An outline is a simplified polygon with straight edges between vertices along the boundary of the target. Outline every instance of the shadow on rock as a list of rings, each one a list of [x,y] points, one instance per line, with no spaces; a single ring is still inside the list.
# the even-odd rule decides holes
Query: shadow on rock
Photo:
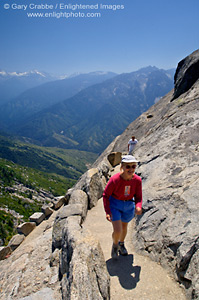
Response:
[[[137,283],[140,279],[140,275],[141,267],[139,266],[133,266],[133,255],[131,254],[127,256],[119,256],[117,260],[110,259],[106,261],[107,267],[108,273],[109,271],[110,276],[118,276],[119,281],[121,285],[124,289],[129,289],[127,290],[133,289],[136,287]]]

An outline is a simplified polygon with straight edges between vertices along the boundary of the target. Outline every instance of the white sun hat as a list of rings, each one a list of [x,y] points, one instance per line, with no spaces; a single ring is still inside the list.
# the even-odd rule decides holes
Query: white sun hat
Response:
[[[130,155],[125,155],[124,157],[123,155],[121,162],[124,163],[122,162],[127,163],[134,163],[132,162],[138,163],[138,162],[134,156]]]

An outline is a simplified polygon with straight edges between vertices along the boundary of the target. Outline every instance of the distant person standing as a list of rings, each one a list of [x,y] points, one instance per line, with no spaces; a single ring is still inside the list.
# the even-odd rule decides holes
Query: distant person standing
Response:
[[[137,138],[136,140],[135,137],[136,136],[131,136],[133,137],[129,140],[128,145],[128,154],[131,155],[132,155],[133,151],[135,147],[138,142]]]

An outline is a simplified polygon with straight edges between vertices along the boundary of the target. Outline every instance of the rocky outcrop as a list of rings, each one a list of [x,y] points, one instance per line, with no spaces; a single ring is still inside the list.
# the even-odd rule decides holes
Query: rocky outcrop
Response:
[[[88,232],[79,225],[78,226],[77,218],[69,217],[66,222],[65,226],[63,230],[62,247],[60,267],[60,271],[62,278],[61,285],[62,283],[62,296],[64,300],[75,299],[89,300],[98,299],[110,299],[110,281],[102,251],[98,241]]]
[[[106,182],[110,175],[111,165],[105,157],[100,163],[98,168],[93,168],[84,174],[73,188],[69,190],[65,196],[59,197],[51,204],[42,206],[42,213],[35,213],[30,218],[33,222],[27,222],[18,226],[18,235],[14,236],[9,245],[0,249],[0,259],[5,259],[2,263],[2,273],[0,277],[0,282],[2,294],[0,299],[4,300],[10,297],[24,299],[32,298],[57,300],[64,299],[110,299],[110,281],[102,251],[98,241],[95,240],[91,233],[82,228],[82,224],[86,217],[88,209],[93,207],[101,196]],[[12,274],[15,269],[16,276]]]
[[[82,222],[82,206],[78,204],[73,204],[75,205],[67,205],[61,208],[57,215],[53,226],[52,243],[53,251],[55,248],[59,248],[61,247],[62,237],[62,230],[65,224],[67,218],[71,216],[79,216],[78,221],[79,219],[78,223],[81,224]]]
[[[30,216],[30,222],[35,222],[38,226],[45,218],[45,214],[41,212],[38,212],[34,213],[34,214]]]
[[[17,230],[20,235],[21,234],[25,235],[25,236],[29,235],[32,230],[35,229],[36,225],[36,223],[34,222],[26,222],[21,224],[17,227]]]
[[[41,209],[45,216],[45,217],[49,217],[53,212],[53,209],[47,205],[43,205]]]
[[[71,191],[76,190],[81,190],[85,192],[87,194],[88,198],[88,208],[90,209],[96,205],[99,198],[101,197],[106,184],[106,172],[109,172],[109,168],[105,170],[103,168],[99,167],[100,168],[92,168],[82,175],[80,179],[71,190]]]
[[[6,246],[4,247],[0,247],[0,260],[2,260],[9,256],[12,252],[12,250],[10,246]]]
[[[16,299],[19,300],[37,299],[42,300],[46,299],[51,300],[60,300],[61,298],[60,283],[58,274],[59,262],[57,258],[58,253],[57,252],[52,255],[52,227],[56,213],[55,211],[52,216],[44,221],[36,227],[12,253],[8,253],[8,258],[0,262],[1,267],[0,278],[0,300]]]
[[[105,159],[100,163],[98,168],[93,168],[87,171],[80,179],[73,188],[68,191],[65,197],[65,204],[58,212],[54,222],[52,236],[52,251],[56,254],[52,257],[56,257],[57,249],[61,249],[59,265],[60,265],[59,269],[62,291],[62,298],[67,300],[88,299],[110,299],[110,279],[107,271],[103,253],[98,241],[95,240],[91,233],[82,228],[82,224],[86,217],[88,209],[90,209],[96,205],[98,200],[102,195],[112,165]]]
[[[110,163],[113,167],[117,166],[119,163],[120,165],[122,154],[121,152],[111,152],[108,156],[107,158]]]
[[[84,191],[77,189],[76,189],[72,191],[69,198],[68,204],[72,205],[75,204],[80,204],[82,207],[81,213],[82,221],[84,221],[86,217],[88,209],[88,196]],[[67,195],[68,197],[68,194]]]
[[[137,171],[143,181],[143,191],[144,199],[143,203],[144,213],[137,221],[137,231],[135,237],[137,248],[159,262],[166,268],[170,270],[177,280],[185,285],[188,299],[199,299],[199,222],[199,195],[198,191],[199,181],[199,166],[198,162],[199,152],[199,70],[198,66],[199,58],[199,51],[197,51],[179,63],[175,78],[176,84],[173,99],[173,90],[169,93],[136,120],[130,124],[123,134],[118,138],[112,151],[126,151],[129,138],[134,134],[139,141],[136,149],[134,155],[141,162]]]
[[[2,255],[4,260],[1,266],[0,282],[1,290],[0,299],[48,299],[57,300],[64,299],[69,300],[104,299],[110,299],[110,280],[102,250],[98,241],[94,238],[90,232],[86,230],[81,226],[85,219],[89,208],[89,199],[95,199],[94,204],[98,196],[101,197],[102,185],[106,180],[111,166],[105,162],[101,162],[101,168],[92,169],[85,174],[73,188],[68,191],[65,197],[61,197],[64,204],[58,211],[54,211],[51,217],[47,218],[40,223],[40,217],[44,215],[39,213],[31,218],[39,222],[29,222],[25,223],[20,226],[21,234],[13,238],[10,245],[0,250],[0,260]],[[15,245],[21,243],[21,237],[25,238],[25,234],[27,236],[23,243],[15,250]],[[100,183],[95,184],[96,180],[100,180]],[[12,254],[12,246],[14,251]]]
[[[9,242],[8,246],[10,247],[13,252],[21,243],[22,243],[25,238],[25,235],[21,234],[16,234],[18,235],[13,236]]]
[[[30,222],[25,222],[18,225],[17,230],[18,234],[13,236],[9,243],[8,247],[5,246],[0,248],[0,260],[2,260],[6,258],[23,242],[24,238],[30,234],[36,227],[37,226],[46,219],[50,217],[52,214],[54,210],[58,210],[65,202],[66,204],[66,198],[62,196],[51,199],[51,201],[49,204],[45,204],[41,207],[42,212],[36,212],[28,218]],[[49,194],[42,190],[42,194],[48,196]]]
[[[52,201],[53,207],[56,211],[57,210],[65,203],[65,197],[61,196],[59,197],[57,197]]]
[[[182,94],[189,90],[198,79],[199,77],[199,50],[197,50],[178,63],[177,69],[174,78],[175,85],[174,90],[173,99],[177,98]]]

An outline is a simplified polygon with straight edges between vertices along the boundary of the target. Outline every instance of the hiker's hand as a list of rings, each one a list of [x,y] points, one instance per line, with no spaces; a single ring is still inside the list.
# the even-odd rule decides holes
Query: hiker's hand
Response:
[[[106,219],[111,222],[111,215],[107,214],[106,215]]]
[[[135,214],[137,215],[141,215],[142,213],[142,208],[138,207],[136,207],[135,210]]]

